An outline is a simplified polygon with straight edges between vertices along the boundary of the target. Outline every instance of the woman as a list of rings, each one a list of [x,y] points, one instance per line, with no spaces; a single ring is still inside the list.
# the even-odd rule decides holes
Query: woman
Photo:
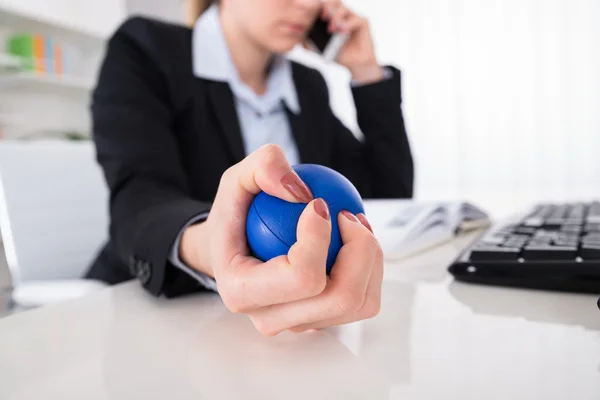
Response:
[[[135,17],[124,23],[110,40],[93,99],[92,108],[97,155],[110,189],[111,238],[87,276],[114,284],[135,277],[154,295],[176,296],[200,290],[217,289],[230,311],[247,313],[259,331],[271,335],[289,329],[297,332],[355,321],[375,315],[379,311],[383,256],[364,215],[329,215],[327,204],[314,196],[289,166],[298,162],[322,164],[338,170],[353,182],[363,197],[399,198],[412,196],[413,166],[401,111],[400,71],[377,65],[368,24],[337,0],[222,0],[211,6],[195,0],[190,3],[197,12],[192,29]],[[347,33],[350,38],[336,61],[350,69],[359,124],[365,136],[364,143],[357,140],[331,112],[326,84],[319,72],[289,61],[282,55],[304,41],[308,30],[319,14],[329,21],[331,31]],[[244,220],[253,197],[262,190],[287,201],[309,203],[297,227],[298,241],[286,256],[263,263],[247,255]],[[324,273],[332,217],[338,219],[344,244],[329,278]]]

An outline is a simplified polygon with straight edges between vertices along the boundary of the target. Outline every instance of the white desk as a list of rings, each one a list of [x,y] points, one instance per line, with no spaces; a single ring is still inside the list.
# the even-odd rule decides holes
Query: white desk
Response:
[[[550,293],[466,285],[453,282],[444,269],[469,238],[463,238],[408,261],[387,265],[381,314],[374,319],[334,329],[303,335],[283,334],[275,338],[265,338],[257,334],[245,316],[229,314],[216,295],[203,295],[170,301],[150,297],[134,282],[114,287],[80,300],[23,313],[0,320],[0,398],[5,400],[28,399],[195,399],[428,399],[559,399],[600,400],[600,315],[595,296]]]

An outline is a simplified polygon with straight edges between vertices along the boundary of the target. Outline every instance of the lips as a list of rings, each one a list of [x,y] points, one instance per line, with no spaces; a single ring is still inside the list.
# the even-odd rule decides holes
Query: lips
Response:
[[[303,34],[307,31],[308,27],[308,26],[301,24],[289,23],[285,26],[291,31],[298,34]]]

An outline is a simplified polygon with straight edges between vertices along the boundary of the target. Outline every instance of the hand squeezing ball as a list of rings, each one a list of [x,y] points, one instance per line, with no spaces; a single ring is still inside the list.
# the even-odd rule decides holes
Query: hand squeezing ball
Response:
[[[249,245],[255,257],[263,261],[267,261],[275,257],[287,254],[291,246],[297,241],[296,230],[300,216],[307,205],[288,202],[261,192],[254,200],[250,208],[246,224],[246,232]],[[321,198],[327,202],[330,211],[332,227],[331,238],[326,264],[326,273],[330,273],[338,253],[343,245],[337,221],[337,215],[345,209],[353,214],[364,213],[361,197],[356,189],[349,180],[339,173],[322,165],[304,164],[293,167],[296,172],[313,193],[314,198]]]

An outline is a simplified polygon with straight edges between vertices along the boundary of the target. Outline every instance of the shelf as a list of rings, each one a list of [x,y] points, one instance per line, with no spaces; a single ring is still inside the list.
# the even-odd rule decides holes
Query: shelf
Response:
[[[91,91],[95,83],[91,79],[87,79],[79,77],[65,75],[63,76],[47,74],[48,75],[41,75],[29,72],[19,72],[10,78],[15,80],[20,84],[30,84],[52,86],[58,86],[67,89],[86,91]]]
[[[22,61],[17,57],[13,56],[9,54],[0,53],[0,72],[4,73],[17,71],[21,69]]]
[[[76,95],[89,95],[94,86],[95,82],[91,79],[67,75],[61,76],[48,74],[42,75],[25,71],[16,73],[0,75],[0,88],[4,91],[16,90],[23,91],[34,92],[51,91],[55,93],[68,93]]]
[[[29,71],[22,70],[22,60],[18,57],[4,53],[0,53],[0,88],[7,90],[16,88],[20,89],[29,88],[37,89],[44,88],[55,88],[74,91],[90,92],[94,86],[94,82],[92,79],[69,75],[41,74]]]
[[[105,36],[99,33],[85,30],[74,25],[68,26],[63,23],[48,20],[44,20],[23,14],[9,9],[4,5],[0,5],[0,26],[14,31],[39,32],[47,35],[52,36],[83,49],[88,49],[93,51],[97,51],[103,47],[106,40]]]

